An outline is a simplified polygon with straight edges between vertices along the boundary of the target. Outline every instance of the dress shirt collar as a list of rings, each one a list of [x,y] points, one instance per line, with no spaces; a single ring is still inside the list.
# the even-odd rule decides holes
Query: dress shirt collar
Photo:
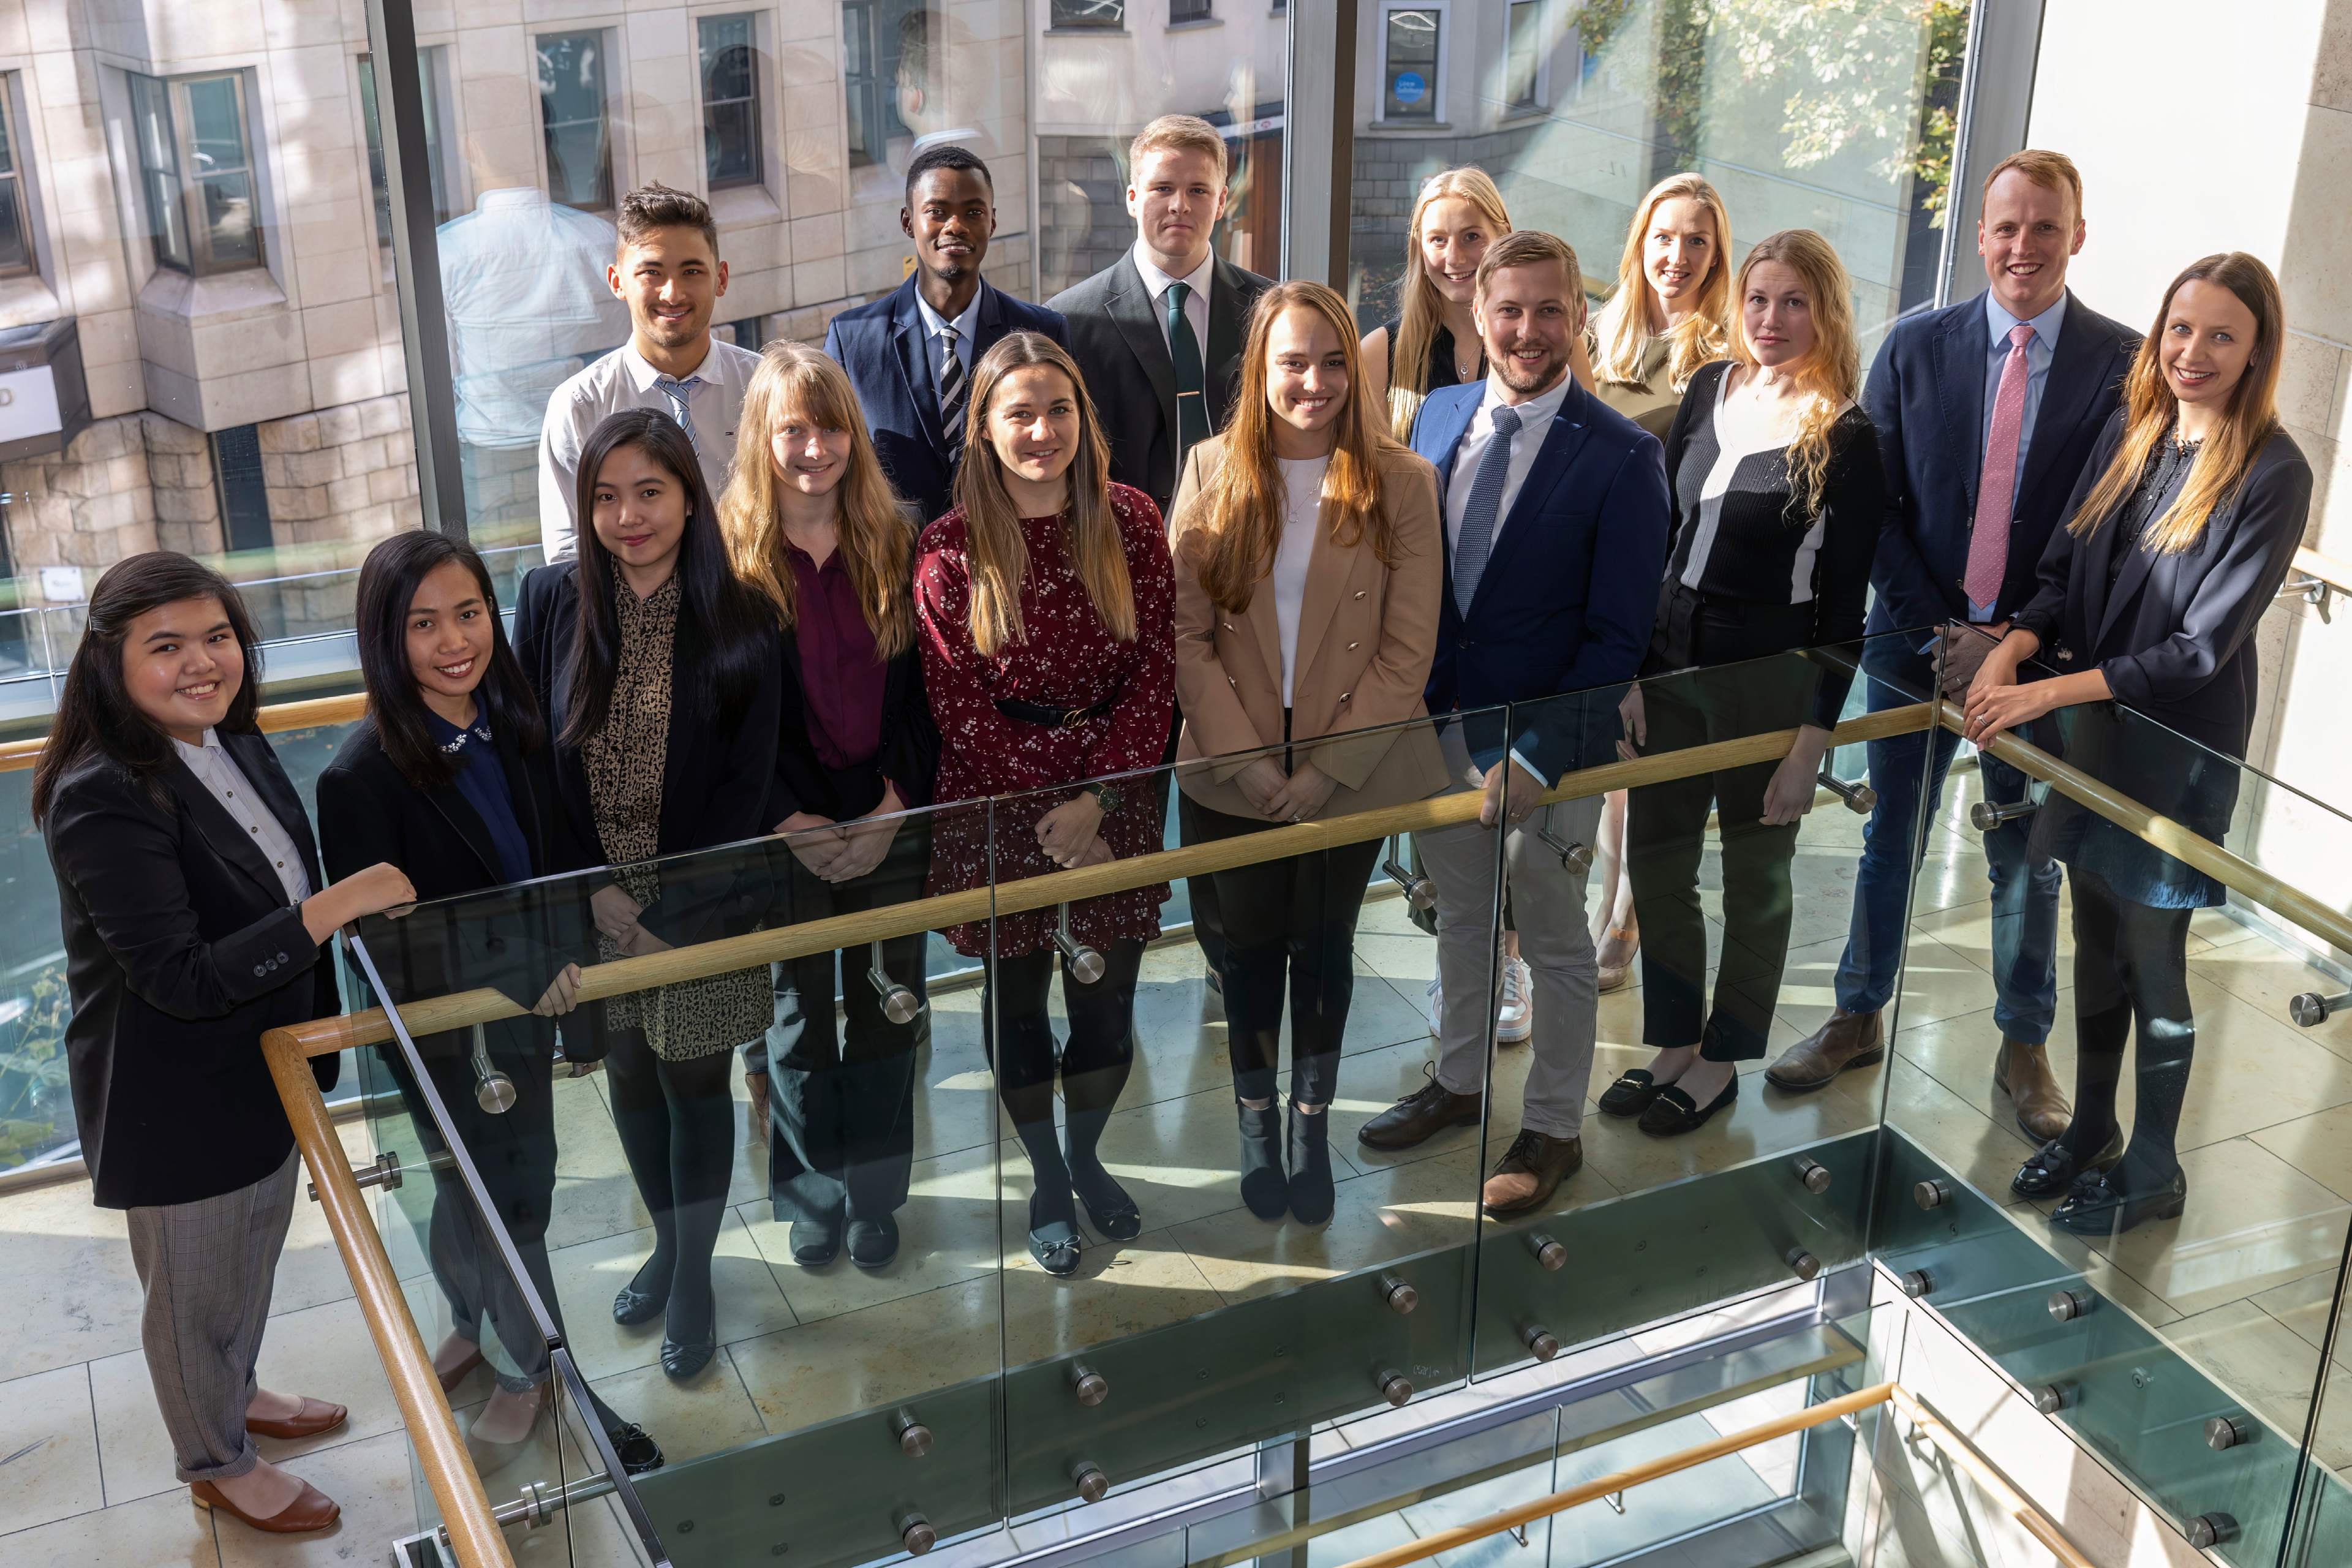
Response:
[[[2066,310],[2068,295],[2063,289],[2056,300],[2042,312],[2026,322],[2033,328],[2033,342],[2046,351],[2053,352]],[[2009,335],[2021,320],[2009,311],[1989,289],[1985,296],[1990,338],[1990,352],[2006,353]]]
[[[1132,249],[1134,262],[1154,304],[1160,304],[1171,284],[1183,281],[1193,295],[1207,302],[1212,286],[1214,264],[1213,248],[1192,273],[1181,279],[1163,271],[1153,260],[1139,238]]]
[[[199,744],[192,745],[175,736],[171,738],[176,753],[182,762],[194,770],[213,759],[229,760],[215,729],[207,727],[204,731]],[[205,757],[206,752],[213,754],[210,760]]]
[[[631,384],[639,395],[651,395],[655,390],[655,383],[665,374],[652,365],[636,349],[633,338],[620,349],[621,361]],[[706,352],[702,360],[691,370],[676,378],[682,383],[712,368],[712,349],[715,340],[706,340]],[[705,377],[706,384],[713,378]]]
[[[975,290],[964,310],[951,321],[940,316],[925,300],[919,287],[915,291],[915,299],[927,337],[935,339],[940,336],[945,327],[951,325],[956,329],[961,353],[970,356],[974,340],[977,313],[987,286],[983,280]]]
[[[1564,370],[1559,382],[1551,388],[1535,398],[1512,405],[1521,419],[1520,429],[1539,429],[1549,425],[1563,407],[1573,384],[1573,374]],[[1486,391],[1479,408],[1480,414],[1490,414],[1493,409],[1510,401],[1510,392],[1497,371],[1490,368],[1485,385]]]

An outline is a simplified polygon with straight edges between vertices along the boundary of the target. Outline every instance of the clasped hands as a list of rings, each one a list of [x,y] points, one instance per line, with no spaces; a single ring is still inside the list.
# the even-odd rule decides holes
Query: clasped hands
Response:
[[[625,956],[640,956],[668,950],[670,945],[638,923],[645,907],[617,884],[607,884],[591,895],[592,912],[597,931],[611,940]]]
[[[835,885],[864,877],[880,864],[895,839],[906,805],[893,784],[886,782],[883,796],[870,815],[845,823],[811,812],[797,811],[775,826],[774,833],[787,837],[787,845],[797,860],[813,875]]]
[[[1317,816],[1328,802],[1338,783],[1309,762],[1301,762],[1287,773],[1270,757],[1259,756],[1244,766],[1234,781],[1255,810],[1274,822],[1302,823]]]

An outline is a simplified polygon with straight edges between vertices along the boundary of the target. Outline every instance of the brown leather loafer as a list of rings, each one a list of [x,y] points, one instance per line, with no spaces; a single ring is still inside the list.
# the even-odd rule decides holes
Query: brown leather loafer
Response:
[[[272,1420],[247,1416],[246,1423],[247,1432],[255,1436],[287,1440],[303,1439],[335,1429],[346,1421],[348,1414],[346,1406],[304,1396],[296,1415],[281,1420]]]
[[[1580,1138],[1559,1139],[1523,1128],[1494,1169],[1481,1191],[1486,1210],[1491,1217],[1507,1218],[1538,1208],[1549,1200],[1561,1182],[1580,1169],[1582,1160]]]
[[[191,1482],[192,1500],[200,1507],[226,1511],[257,1531],[292,1535],[315,1531],[331,1527],[340,1517],[340,1505],[306,1481],[296,1500],[278,1512],[266,1519],[257,1519],[241,1510],[210,1482]]]
[[[2072,1123],[2071,1105],[2056,1081],[2044,1046],[2004,1039],[1995,1065],[1993,1078],[1996,1096],[2011,1100],[2019,1126],[2032,1139],[2043,1144],[2063,1135]]]
[[[1801,1093],[1822,1088],[1846,1068],[1874,1064],[1884,1059],[1885,1050],[1880,1013],[1856,1015],[1836,1010],[1818,1030],[1790,1047],[1764,1071],[1767,1080],[1776,1088]]]
[[[1475,1125],[1481,1117],[1483,1093],[1457,1094],[1441,1086],[1433,1077],[1423,1086],[1365,1124],[1358,1132],[1359,1142],[1378,1150],[1401,1150],[1415,1147],[1445,1129]]]

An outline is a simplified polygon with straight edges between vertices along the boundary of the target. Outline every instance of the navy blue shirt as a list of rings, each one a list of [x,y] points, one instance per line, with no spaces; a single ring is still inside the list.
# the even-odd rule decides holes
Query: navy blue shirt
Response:
[[[534,876],[528,844],[516,815],[508,781],[486,719],[478,715],[472,725],[462,731],[428,710],[425,715],[438,746],[457,761],[456,784],[462,795],[482,819],[497,854],[503,881],[526,882]]]

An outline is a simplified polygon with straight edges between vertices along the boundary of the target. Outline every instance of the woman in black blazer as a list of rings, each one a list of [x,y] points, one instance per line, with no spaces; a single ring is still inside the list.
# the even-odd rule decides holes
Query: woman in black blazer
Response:
[[[327,1528],[340,1509],[295,1475],[261,1459],[252,1436],[310,1437],[342,1424],[343,1406],[258,1388],[253,1375],[298,1180],[294,1137],[258,1044],[263,1032],[340,1012],[326,944],[343,923],[415,899],[398,868],[375,863],[328,886],[297,794],[257,726],[259,651],[239,595],[219,574],[173,552],[149,552],[118,563],[99,580],[33,784],[32,806],[57,876],[72,1011],[65,1037],[77,1124],[98,1206],[126,1210],[133,1260],[147,1296],[142,1342],[183,1479],[200,1506],[224,1508],[262,1531],[288,1533]],[[322,1091],[336,1080],[336,1058],[312,1064]]]
[[[331,872],[383,861],[402,868],[422,900],[457,900],[364,928],[365,947],[394,1005],[488,984],[530,1011],[523,1016],[415,1040],[436,1089],[541,1300],[562,1325],[545,1245],[557,1168],[551,1075],[557,1017],[572,1014],[583,955],[592,955],[584,885],[571,878],[501,897],[467,896],[593,864],[560,805],[543,721],[505,637],[488,571],[470,546],[422,530],[391,536],[371,551],[359,577],[355,628],[369,710],[318,780],[319,832]],[[434,1358],[445,1394],[482,1363],[485,1320],[504,1353],[494,1368],[497,1387],[468,1432],[490,1468],[527,1443],[554,1397],[545,1342],[478,1207],[452,1169],[437,1174],[426,1247],[455,1325]],[[657,1467],[661,1453],[646,1434],[599,1407],[609,1435],[632,1474]],[[399,1050],[385,1046],[381,1056],[427,1143],[439,1145],[435,1122]],[[511,1102],[494,1111],[480,1094],[494,1074],[511,1089]]]
[[[2057,710],[2066,760],[2217,842],[2227,830],[2254,714],[2258,668],[2251,635],[2287,574],[2306,521],[2314,478],[2301,451],[2279,426],[2274,401],[2285,331],[2279,286],[2261,260],[2236,251],[2202,258],[2176,278],[2127,377],[2124,404],[2101,437],[2063,528],[2053,535],[2041,563],[2039,590],[1979,672],[1967,699],[1967,737],[1982,746],[2001,731]],[[2012,1185],[2030,1197],[2065,1194],[2051,1219],[2078,1235],[2109,1235],[2182,1212],[2187,1190],[2174,1140],[2191,1066],[2195,1028],[2186,982],[2186,942],[2192,912],[2224,901],[2221,884],[2054,792],[2035,816],[2036,849],[2067,862],[2073,889],[2078,1054],[2074,1125],[2026,1161]],[[2126,1042],[2137,1020],[2137,1117],[2126,1146],[2114,1109]],[[2040,654],[2056,675],[2019,683],[2021,666]]]
[[[782,624],[784,679],[770,824],[787,839],[773,854],[776,923],[793,923],[909,902],[921,897],[929,858],[929,816],[899,815],[929,804],[939,742],[923,690],[911,585],[915,532],[877,458],[848,376],[831,358],[805,345],[782,341],[769,346],[746,391],[732,476],[719,510],[738,574],[766,595]],[[789,1222],[793,1259],[804,1268],[825,1266],[846,1246],[853,1264],[871,1269],[889,1263],[899,1243],[895,1214],[907,1200],[913,1152],[912,1097],[926,932],[883,942],[878,964],[870,947],[808,955],[780,965],[778,1020],[771,1044],[771,1189],[776,1217]],[[886,1016],[885,987],[905,988],[898,1019]]]
[[[590,896],[599,959],[637,956],[743,933],[761,925],[772,896],[765,845],[688,857],[688,852],[760,838],[768,831],[778,731],[782,657],[772,615],[732,573],[692,443],[667,415],[639,408],[609,416],[591,432],[580,457],[577,514],[583,521],[577,563],[542,567],[525,578],[516,615],[516,652],[555,733],[556,784],[574,831],[614,873]],[[692,1377],[717,1352],[710,1261],[724,1213],[735,1144],[730,1066],[734,1047],[763,1036],[774,1017],[772,982],[766,965],[607,998],[592,1014],[603,1041],[614,1121],[656,1234],[653,1253],[612,1303],[615,1321],[633,1326],[667,1311],[661,1364],[672,1378]]]

